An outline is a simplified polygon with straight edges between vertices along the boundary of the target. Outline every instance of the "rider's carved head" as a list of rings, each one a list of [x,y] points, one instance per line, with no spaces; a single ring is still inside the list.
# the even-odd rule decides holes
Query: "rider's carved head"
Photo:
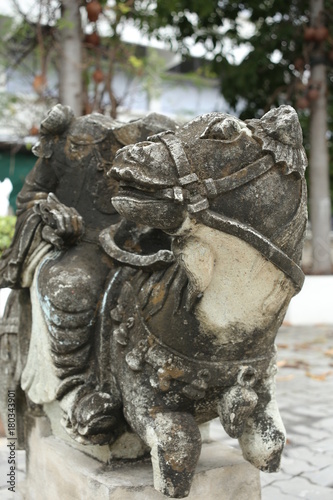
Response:
[[[100,169],[109,168],[117,150],[125,145],[144,140],[147,136],[169,128],[174,129],[176,125],[172,119],[153,113],[142,119],[125,124],[103,115],[96,113],[90,115],[75,117],[72,109],[68,106],[58,104],[50,109],[45,119],[41,122],[40,133],[40,141],[34,146],[33,151],[36,156],[47,159],[57,154],[57,161],[62,156],[62,163],[79,163],[93,156],[96,167]]]

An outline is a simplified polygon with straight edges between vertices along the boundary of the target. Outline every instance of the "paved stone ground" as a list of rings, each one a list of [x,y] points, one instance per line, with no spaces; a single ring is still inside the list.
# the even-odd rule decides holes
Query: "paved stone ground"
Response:
[[[333,500],[333,333],[333,326],[319,326],[313,327],[296,327],[284,326],[280,329],[277,339],[279,372],[277,376],[277,397],[281,414],[287,431],[288,439],[284,452],[281,471],[274,474],[261,474],[262,490],[262,500],[290,500],[296,498],[310,500]],[[4,438],[0,442],[0,500],[22,500],[22,490],[14,494],[8,493],[5,479],[8,471],[6,442]],[[223,440],[234,447],[238,447],[237,441],[229,438],[224,434],[218,422],[214,420],[211,431],[212,437]],[[24,480],[24,452],[18,452],[18,485]]]
[[[303,327],[282,327],[278,335],[277,340],[279,351],[279,372],[277,376],[277,398],[280,410],[287,432],[287,442],[282,463],[281,472],[273,474],[262,474],[262,500],[284,500],[296,498],[329,500],[333,500],[333,341],[333,325],[331,326]]]

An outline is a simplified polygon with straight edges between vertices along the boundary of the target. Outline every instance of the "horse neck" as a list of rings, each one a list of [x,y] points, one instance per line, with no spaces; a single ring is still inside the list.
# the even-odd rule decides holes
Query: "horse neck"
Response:
[[[290,282],[283,273],[251,246],[239,238],[200,224],[190,223],[185,231],[175,239],[173,249],[179,263],[186,271],[191,287],[195,289],[200,299],[197,308],[197,312],[203,322],[215,330],[241,323],[248,330],[252,330],[266,323],[285,306],[286,308],[294,291]]]

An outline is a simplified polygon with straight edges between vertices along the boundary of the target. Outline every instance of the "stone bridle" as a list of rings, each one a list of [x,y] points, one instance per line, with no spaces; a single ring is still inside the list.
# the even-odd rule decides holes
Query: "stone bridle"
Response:
[[[159,190],[157,196],[186,206],[187,211],[190,217],[194,217],[200,222],[210,227],[242,239],[257,250],[287,275],[292,281],[297,291],[301,290],[304,280],[304,275],[302,270],[290,257],[267,238],[254,228],[239,221],[234,220],[210,209],[210,200],[240,187],[254,180],[270,170],[276,163],[272,154],[268,153],[252,163],[240,168],[237,172],[219,179],[208,178],[202,180],[192,171],[181,140],[173,131],[166,131],[147,138],[152,142],[160,141],[166,146],[176,168],[178,179],[178,183],[172,187]],[[302,211],[302,204],[299,204],[298,212]],[[205,139],[205,132],[200,138]]]

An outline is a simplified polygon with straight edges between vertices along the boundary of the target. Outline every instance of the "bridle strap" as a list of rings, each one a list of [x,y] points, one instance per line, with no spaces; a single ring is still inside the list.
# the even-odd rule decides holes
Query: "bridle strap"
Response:
[[[177,170],[178,175],[178,179],[181,186],[187,185],[191,183],[199,181],[199,179],[196,174],[191,172],[191,167],[188,160],[184,150],[183,145],[180,139],[171,131],[166,131],[156,136],[165,144],[172,158]]]
[[[187,207],[189,213],[195,213],[209,208],[209,203],[207,197],[197,194],[193,195],[189,186],[200,182],[200,181],[196,173],[191,172],[191,167],[188,160],[181,140],[175,135],[173,131],[167,131],[155,136],[158,139],[165,144],[172,158],[178,174],[178,181],[181,186],[174,186],[172,190],[172,196],[175,201],[179,203],[184,203],[185,199],[188,200]],[[169,194],[170,190],[166,190]]]
[[[270,170],[274,164],[274,159],[270,153],[265,156],[242,168],[236,172],[227,176],[217,180],[210,178],[200,181],[196,173],[193,173],[182,143],[180,139],[175,135],[173,131],[166,131],[149,138],[149,140],[159,140],[165,144],[172,158],[178,174],[178,179],[179,185],[162,191],[167,198],[172,198],[179,203],[183,203],[186,199],[188,202],[187,206],[189,213],[195,213],[200,212],[209,208],[209,202],[208,200],[224,193],[234,190],[251,181]],[[204,187],[205,194],[192,195],[192,190],[190,185],[198,184]]]
[[[213,198],[226,192],[234,190],[251,181],[265,173],[272,168],[274,164],[274,158],[269,154],[242,168],[236,172],[225,177],[217,180],[211,178],[203,180],[207,193],[208,198]]]
[[[266,258],[274,264],[290,278],[294,284],[296,290],[300,290],[304,281],[304,274],[299,266],[267,238],[250,226],[244,224],[217,213],[209,209],[209,200],[224,193],[232,191],[252,181],[270,170],[275,164],[274,158],[269,154],[240,169],[236,172],[218,180],[212,178],[200,180],[196,174],[191,172],[191,167],[180,139],[171,131],[167,131],[147,139],[155,141],[159,140],[165,144],[174,162],[179,178],[179,185],[160,191],[161,196],[174,200],[179,203],[187,203],[187,209],[190,214],[196,214],[197,219],[206,225],[242,239],[260,252]],[[199,190],[204,194],[193,194],[194,185],[199,185]]]

